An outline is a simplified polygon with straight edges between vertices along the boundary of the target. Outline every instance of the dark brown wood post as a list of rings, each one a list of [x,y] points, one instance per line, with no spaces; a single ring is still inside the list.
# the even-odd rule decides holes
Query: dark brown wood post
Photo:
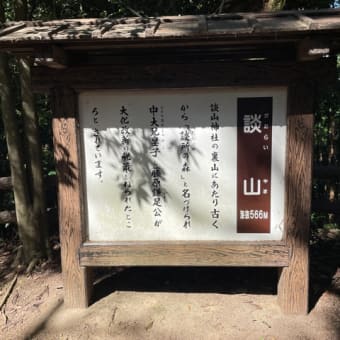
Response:
[[[314,94],[309,85],[302,81],[298,85],[289,87],[288,101],[287,134],[286,188],[286,206],[285,217],[286,235],[285,233],[286,242],[290,250],[290,257],[289,266],[281,269],[278,286],[278,300],[283,312],[290,314],[308,314],[309,306],[309,238],[311,195],[312,176],[311,178],[313,143],[312,145],[313,127],[313,102]]]
[[[81,267],[79,261],[79,249],[85,238],[83,223],[82,192],[79,146],[77,112],[77,95],[72,89],[62,88],[56,88],[52,90],[54,102],[53,133],[55,158],[58,180],[59,217],[61,248],[61,258],[64,286],[64,302],[68,307],[77,308],[82,308],[88,306],[90,296],[91,284],[89,268]]]

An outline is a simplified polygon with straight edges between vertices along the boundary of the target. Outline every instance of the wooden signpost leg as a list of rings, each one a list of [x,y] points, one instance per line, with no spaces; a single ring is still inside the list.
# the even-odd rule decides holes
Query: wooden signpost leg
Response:
[[[301,83],[298,88],[290,89],[289,98],[290,104],[288,118],[287,154],[286,177],[286,241],[290,251],[290,261],[289,266],[280,270],[280,274],[278,286],[278,298],[280,307],[284,313],[293,314],[306,314],[309,310],[309,238],[310,212],[311,190],[312,146],[312,129],[313,125],[312,104],[307,102],[313,97],[311,92],[306,91],[305,84]]]
[[[81,172],[80,168],[81,164],[78,151],[77,124],[77,97],[75,92],[70,89],[60,89],[58,88],[53,90],[54,104],[53,133],[55,157],[58,178],[59,212],[60,237],[61,245],[61,258],[64,286],[64,301],[67,306],[73,308],[83,308],[88,306],[92,284],[90,276],[90,268],[80,266],[79,261],[79,249],[85,237],[83,229],[81,190]]]

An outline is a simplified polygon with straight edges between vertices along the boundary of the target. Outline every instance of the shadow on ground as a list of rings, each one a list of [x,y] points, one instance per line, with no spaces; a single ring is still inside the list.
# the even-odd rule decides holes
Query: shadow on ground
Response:
[[[101,280],[100,277],[109,275],[102,270],[97,273],[100,282],[95,285],[93,297],[93,303],[113,292],[117,290],[122,291],[166,292],[205,293],[215,293],[236,294],[245,293],[276,294],[277,272],[277,268],[226,268],[188,267],[132,267],[128,268],[111,269],[111,277]]]
[[[212,267],[118,267],[120,268],[96,269],[97,283],[94,288],[93,303],[115,291],[134,291],[157,292],[215,293],[234,294],[244,293],[253,294],[277,294],[278,272],[277,268],[254,268]],[[340,264],[340,239],[319,239],[311,245],[310,262],[310,310],[313,309],[324,292],[328,291],[340,297],[340,278],[336,274]]]

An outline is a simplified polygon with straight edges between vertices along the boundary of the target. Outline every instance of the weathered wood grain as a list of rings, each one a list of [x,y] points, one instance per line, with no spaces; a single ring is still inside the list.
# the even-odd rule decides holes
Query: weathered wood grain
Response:
[[[282,269],[280,274],[278,286],[278,300],[281,307],[285,313],[297,314],[304,314],[308,313],[309,307],[308,301],[309,297],[309,234],[310,218],[311,196],[311,173],[312,163],[313,105],[314,92],[312,87],[308,83],[300,82],[299,85],[289,88],[289,105],[287,133],[286,187],[285,222],[285,236],[287,245],[291,251],[291,259],[288,267]]]
[[[85,307],[88,305],[90,292],[89,268],[81,267],[79,263],[78,250],[84,239],[83,220],[83,210],[81,198],[82,183],[80,177],[80,160],[78,150],[79,143],[78,139],[77,122],[77,96],[73,91],[67,88],[55,88],[53,91],[54,107],[53,128],[53,134],[56,166],[59,185],[59,216],[60,230],[61,252],[61,260],[63,272],[64,288],[64,300],[66,305],[70,307]]]
[[[273,267],[283,267],[289,265],[289,252],[288,247],[279,242],[252,242],[237,243],[235,242],[217,242],[207,241],[203,242],[199,241],[183,242],[153,242],[123,242],[107,244],[93,243],[89,242],[84,244],[80,249],[80,264],[84,266],[136,266],[140,265],[147,266],[250,266]]]
[[[37,21],[21,23],[15,26],[11,23],[0,27],[0,46],[12,51],[20,51],[21,47],[32,48],[32,41],[41,46],[49,42],[58,41],[59,44],[70,42],[75,46],[79,47],[85,42],[88,47],[98,46],[104,40],[120,44],[125,41],[132,41],[134,45],[140,40],[157,40],[157,42],[180,39],[184,41],[190,39],[202,38],[202,44],[207,43],[212,39],[223,37],[223,41],[234,42],[235,38],[262,41],[268,40],[277,43],[286,39],[297,41],[302,37],[317,33],[329,35],[328,39],[339,39],[336,35],[340,27],[339,10],[334,9],[326,11],[285,11],[273,13],[245,13],[213,15],[177,16],[152,18],[90,19],[76,19],[58,20],[46,22]]]

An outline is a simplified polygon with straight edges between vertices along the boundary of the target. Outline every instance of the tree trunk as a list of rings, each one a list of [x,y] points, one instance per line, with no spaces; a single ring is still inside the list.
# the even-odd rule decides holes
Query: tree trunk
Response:
[[[38,122],[38,118],[35,110],[34,99],[31,87],[31,64],[29,58],[21,58],[18,60],[20,73],[21,93],[24,122],[24,129],[27,142],[26,148],[29,160],[30,176],[30,194],[32,213],[32,221],[35,231],[35,238],[37,239],[36,252],[41,254],[41,256],[45,256],[48,248],[48,238],[46,212],[45,198],[43,182],[41,155],[41,147]]]
[[[13,187],[19,236],[23,244],[24,262],[28,262],[36,256],[35,252],[36,246],[35,231],[31,221],[31,213],[27,183],[22,151],[22,142],[20,138],[13,93],[11,87],[11,80],[7,54],[0,54],[0,85],[1,103],[2,115],[4,126],[5,135],[7,143]]]
[[[24,123],[24,132],[26,140],[27,160],[27,170],[29,174],[29,179],[28,183],[31,215],[31,226],[34,231],[34,235],[35,243],[33,252],[39,257],[47,255],[48,245],[47,220],[46,215],[45,197],[43,185],[43,181],[41,155],[41,147],[39,131],[38,118],[35,110],[34,97],[31,88],[31,59],[22,57],[18,59],[18,62],[20,74],[21,94]],[[28,11],[27,0],[14,0],[15,20],[27,20]]]
[[[25,169],[25,159],[23,155],[23,150],[22,143],[19,132],[13,92],[11,86],[11,81],[8,56],[5,54],[0,54],[0,84],[1,104],[5,134],[7,142],[14,196],[19,236],[23,246],[23,262],[27,264],[31,262],[32,260],[46,255],[47,246],[46,219],[46,213],[42,179],[41,160],[41,154],[37,118],[34,108],[33,96],[30,86],[31,80],[29,60],[23,58],[19,60],[23,112],[25,131],[27,142],[27,163]],[[16,20],[22,20],[26,19],[27,11],[27,0],[15,0],[14,4]],[[0,7],[0,21],[5,21],[5,16],[3,11],[3,7]],[[30,175],[31,181],[28,181],[27,170]]]

